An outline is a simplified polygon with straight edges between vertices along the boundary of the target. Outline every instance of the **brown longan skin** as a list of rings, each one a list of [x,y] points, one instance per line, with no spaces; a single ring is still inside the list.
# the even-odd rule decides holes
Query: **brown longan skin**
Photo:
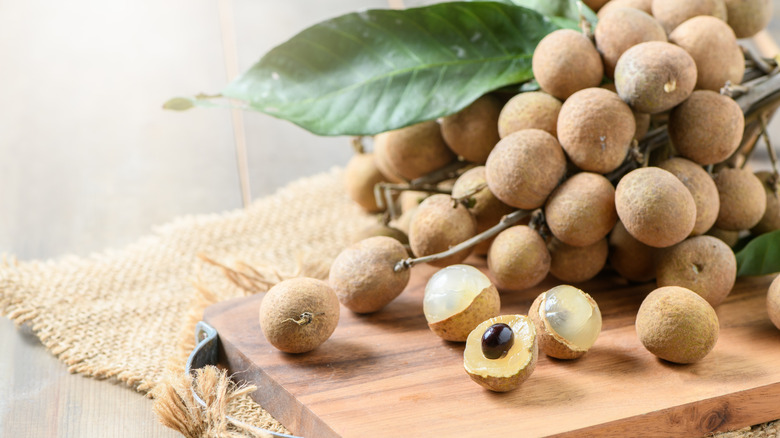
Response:
[[[374,138],[374,147],[378,162],[385,162],[389,168],[387,172],[408,180],[412,180],[423,176],[446,165],[455,159],[455,155],[446,144],[442,135],[440,125],[435,121],[427,121],[399,129],[379,134]]]
[[[718,92],[728,82],[735,85],[741,83],[745,72],[745,59],[742,51],[731,28],[723,20],[710,16],[698,16],[681,23],[669,36],[669,41],[685,49],[695,61],[697,68],[697,79],[696,88],[710,90]]]
[[[618,8],[624,8],[624,7],[637,9],[652,16],[652,0],[611,0],[599,10],[597,15],[600,19],[611,10]]]
[[[780,187],[776,178],[772,172],[764,171],[760,171],[755,174],[758,179],[762,182],[766,198],[766,205],[765,212],[758,224],[750,230],[754,234],[761,234],[780,229]]]
[[[352,236],[352,243],[356,243],[370,237],[383,236],[392,238],[404,245],[408,245],[408,236],[400,229],[379,223],[377,223],[361,229]]]
[[[451,150],[468,161],[480,164],[484,164],[490,152],[500,139],[497,128],[501,104],[496,98],[490,95],[484,95],[459,112],[443,118],[441,122],[441,131],[444,139]]]
[[[584,3],[592,10],[596,12],[600,10],[604,5],[609,3],[609,0],[583,0],[583,4]]]
[[[600,56],[590,39],[581,33],[568,29],[560,29],[552,32],[545,36],[538,44],[533,54],[532,63],[533,74],[543,91],[563,101],[576,92],[585,88],[596,87],[600,84],[603,76],[603,64]]]
[[[454,246],[476,235],[476,221],[466,207],[460,203],[455,203],[449,195],[441,194],[435,194],[425,199],[420,205],[411,220],[408,234],[411,248],[415,256],[420,257],[445,251]],[[428,262],[431,266],[444,267],[461,262],[471,254],[473,248],[469,248],[439,260]]]
[[[759,179],[747,169],[738,169],[724,168],[715,177],[715,182],[718,188],[720,203],[719,214],[715,226],[724,230],[735,231],[750,229],[759,223],[764,214],[766,207],[766,198],[763,185]]]
[[[534,209],[543,205],[547,198],[566,173],[566,158],[558,140],[547,132],[536,129],[525,129],[511,134],[500,141],[489,156],[486,165],[486,178],[489,189],[502,202],[513,207],[523,209]]]
[[[613,228],[617,220],[617,214],[615,204],[615,189],[606,177],[598,174],[586,172],[581,172],[564,181],[549,197],[544,209],[546,222],[555,237],[566,244],[574,246],[589,246],[604,238]]]
[[[432,323],[428,323],[429,328],[438,336],[445,340],[455,342],[465,342],[471,331],[484,321],[500,314],[500,295],[495,285],[492,284],[480,292],[466,309],[443,320]]]
[[[618,95],[635,110],[642,113],[655,114],[669,110],[687,99],[693,91],[696,84],[697,74],[695,61],[685,50],[671,43],[655,41],[638,44],[625,51],[616,64],[614,78]]]
[[[609,253],[608,257],[611,267],[622,277],[630,281],[637,282],[646,282],[655,279],[655,260],[658,249],[647,245],[634,238],[626,229],[619,220],[609,237]]]
[[[667,41],[667,35],[662,26],[650,15],[637,9],[631,8],[613,8],[605,14],[599,14],[599,21],[595,30],[595,42],[604,62],[604,69],[606,76],[613,78],[615,67],[620,56],[627,50],[637,44],[649,41]]]
[[[719,333],[719,325],[718,318],[713,308],[704,299],[694,292],[682,287],[669,286],[656,289],[646,296],[637,313],[636,330],[640,341],[648,351],[660,358],[673,363],[685,364],[699,362],[715,347]]]
[[[712,236],[717,238],[724,242],[728,246],[732,248],[736,246],[739,241],[740,235],[740,231],[733,231],[723,230],[716,227],[712,227],[711,229],[707,231],[706,235]]]
[[[514,96],[505,104],[500,113],[498,121],[499,138],[503,138],[514,132],[524,129],[540,129],[546,131],[557,138],[557,121],[562,104],[560,100],[544,92],[525,92]]]
[[[748,38],[753,36],[767,27],[772,17],[773,3],[771,0],[726,0],[725,3],[727,9],[728,23],[734,31],[738,38]]]
[[[674,157],[664,161],[657,166],[668,171],[680,180],[688,189],[693,197],[696,207],[696,221],[693,229],[691,235],[700,235],[706,233],[714,224],[717,218],[720,206],[720,202],[717,187],[712,177],[699,165],[687,159],[678,157]]]
[[[282,281],[274,286],[266,292],[261,302],[259,313],[259,321],[263,334],[270,344],[281,351],[289,353],[303,353],[313,350],[327,340],[336,328],[339,319],[340,309],[338,298],[332,288],[324,281],[301,277]],[[299,325],[292,320],[300,320],[305,311],[312,314],[311,322]]]
[[[780,281],[779,276],[774,279],[770,285],[767,296],[767,312],[772,323],[780,330]]]
[[[745,124],[744,116],[738,104],[731,98],[709,90],[698,90],[693,92],[690,98],[672,110],[669,119],[668,131],[675,148],[681,155],[702,165],[714,164],[725,160],[733,154],[740,145]]]
[[[559,280],[566,283],[577,283],[584,282],[593,278],[604,268],[608,257],[608,243],[606,237],[590,245],[579,247],[568,245],[556,239],[552,240],[548,247],[551,257],[550,273]]]
[[[736,256],[728,245],[716,237],[704,235],[690,238],[660,252],[656,267],[656,281],[658,287],[669,286],[680,286],[692,290],[704,298],[711,306],[716,307],[726,298],[733,288],[736,280],[737,268]]]
[[[636,131],[636,122],[630,107],[623,102],[615,93],[602,88],[589,88],[577,92],[564,102],[559,115],[557,128],[560,143],[570,160],[581,170],[599,173],[608,173],[620,166],[625,158]]]
[[[723,0],[687,0],[683,1],[675,0],[653,0],[652,5],[652,14],[661,24],[668,33],[670,33],[685,21],[697,16],[705,15],[709,16],[713,16],[725,21],[727,17],[726,7]]]
[[[474,193],[470,198],[474,203],[469,208],[469,210],[476,220],[478,234],[498,224],[502,217],[514,211],[514,208],[503,203],[495,197],[486,185],[485,166],[478,166],[467,171],[457,179],[452,189],[452,197],[459,198],[464,196],[470,193]],[[489,247],[493,239],[489,239],[481,242],[474,247],[474,253],[481,255],[486,255]],[[483,187],[475,193],[473,192],[481,187]]]
[[[497,287],[501,289],[512,290],[523,290],[534,286],[541,282],[547,275],[550,269],[551,257],[544,241],[538,233],[526,225],[519,225],[508,228],[497,235],[490,248],[487,260],[489,271]]]
[[[660,248],[670,246],[680,242],[690,235],[696,221],[696,206],[690,191],[671,173],[657,167],[646,167],[634,170],[625,175],[617,185],[615,199],[618,216],[628,232],[634,237],[647,245]]]
[[[388,181],[380,171],[377,166],[372,153],[364,153],[354,155],[347,164],[345,171],[345,181],[346,191],[349,197],[359,205],[367,212],[371,213],[382,211],[377,204],[374,192],[374,186],[379,183]]]

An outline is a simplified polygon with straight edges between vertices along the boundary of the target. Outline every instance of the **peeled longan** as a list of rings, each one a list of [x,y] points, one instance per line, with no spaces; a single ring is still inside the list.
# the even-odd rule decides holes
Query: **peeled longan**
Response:
[[[688,189],[693,197],[696,207],[696,221],[693,229],[691,235],[700,235],[706,233],[714,224],[717,218],[720,205],[719,197],[717,187],[712,177],[699,165],[691,161],[684,158],[675,157],[667,160],[657,166],[670,172],[680,180]]]
[[[441,122],[441,130],[443,137],[450,149],[467,160],[475,163],[484,164],[490,152],[499,140],[497,126],[501,104],[496,98],[490,95],[484,95],[459,112],[443,118]]]
[[[557,122],[562,103],[554,97],[544,92],[525,92],[512,97],[504,106],[500,113],[498,121],[498,129],[500,137],[503,138],[514,132],[524,129],[541,129],[557,137]]]
[[[655,41],[638,44],[625,51],[616,64],[614,78],[618,95],[635,110],[642,113],[655,114],[671,109],[687,99],[693,91],[697,80],[697,73],[695,61],[685,50],[671,43]]]
[[[764,171],[760,171],[755,174],[758,179],[762,182],[766,198],[766,207],[765,212],[758,224],[751,230],[754,234],[761,234],[780,229],[780,186],[776,177],[772,172]]]
[[[647,167],[634,170],[625,175],[617,185],[615,198],[617,213],[626,230],[634,237],[647,245],[655,247],[667,247],[680,242],[690,235],[696,221],[696,206],[690,191],[671,172],[655,167]]]
[[[588,37],[576,31],[567,29],[562,29],[551,32],[540,41],[534,51],[532,62],[533,74],[543,91],[561,100],[565,100],[575,92],[586,88],[597,87],[601,82],[603,75],[603,65],[600,55]]]
[[[726,0],[725,5],[727,9],[728,23],[732,28],[738,38],[748,38],[753,36],[767,27],[772,16],[773,4],[772,0]]]
[[[727,96],[708,90],[697,90],[684,102],[673,110],[670,115],[668,128],[670,137],[677,151],[683,156],[703,165],[718,163],[725,160],[734,153],[741,143],[745,120],[742,111],[737,103]]]
[[[599,15],[599,21],[595,30],[595,39],[596,47],[603,57],[605,74],[609,77],[613,77],[615,66],[620,56],[628,49],[639,43],[650,41],[667,41],[667,36],[662,26],[650,15],[637,9],[631,8],[613,8],[606,13]]]
[[[435,194],[425,199],[420,205],[411,220],[408,234],[411,248],[415,256],[419,257],[442,252],[476,235],[476,221],[467,208],[460,203],[455,203],[450,196],[443,194]],[[462,262],[473,250],[469,248],[447,257],[428,263],[434,266],[443,267]]]
[[[571,283],[577,283],[586,281],[596,276],[604,267],[606,263],[608,255],[608,246],[607,239],[604,238],[590,245],[579,247],[568,245],[556,239],[552,240],[548,247],[551,257],[550,273],[562,282]]]
[[[669,286],[680,286],[692,290],[702,297],[713,307],[718,306],[732,290],[736,281],[737,267],[736,257],[728,245],[716,237],[703,235],[690,238],[661,252],[656,265],[656,279],[658,287]]]
[[[495,283],[499,288],[513,290],[521,290],[529,288],[538,284],[546,277],[550,269],[551,257],[544,241],[538,233],[526,225],[519,225],[508,228],[497,235],[488,252],[487,264]]]
[[[624,160],[635,134],[636,124],[632,110],[614,93],[602,88],[589,88],[577,92],[564,102],[558,118],[558,136],[561,146],[571,161],[582,170],[599,173],[606,173],[616,169]]]
[[[489,189],[502,202],[513,207],[524,209],[534,209],[542,206],[549,195],[557,185],[566,172],[566,158],[560,145],[554,137],[545,131],[534,129],[525,129],[511,134],[500,141],[492,151],[486,163],[486,178]]]
[[[545,206],[545,218],[548,226],[555,237],[566,244],[574,246],[589,246],[604,238],[614,226],[617,220],[617,216],[615,204],[615,190],[611,183],[603,176],[595,173],[581,172],[571,177],[561,184],[550,196]]]
[[[610,0],[599,10],[597,14],[600,19],[610,11],[617,8],[624,8],[624,7],[637,9],[646,13],[652,16],[652,0]]]
[[[651,281],[655,277],[655,256],[659,249],[647,245],[634,238],[626,229],[621,222],[618,222],[609,237],[609,262],[613,269],[622,277],[630,281],[641,282]]]
[[[695,61],[697,68],[697,79],[696,88],[709,90],[718,91],[728,83],[735,84],[741,84],[745,70],[745,61],[743,53],[732,30],[723,20],[710,16],[698,16],[681,23],[669,36],[669,41],[685,49]]]
[[[757,225],[763,216],[766,208],[766,198],[763,185],[759,179],[748,170],[727,168],[719,171],[715,178],[720,200],[720,210],[715,226],[724,230],[736,231],[749,229]]]
[[[374,150],[377,157],[378,163],[385,163],[389,173],[394,174],[408,180],[416,179],[442,167],[454,160],[455,156],[444,141],[439,124],[434,121],[427,121],[396,130],[385,132],[374,137]]]
[[[700,15],[707,15],[716,17],[724,21],[726,20],[726,6],[723,0],[687,0],[683,1],[675,0],[653,0],[652,5],[652,14],[662,25],[668,34],[670,33],[681,24],[687,20]]]
[[[376,165],[373,154],[369,153],[355,154],[348,163],[345,169],[345,181],[346,191],[349,197],[359,205],[367,212],[376,212],[381,211],[377,204],[374,193],[374,186],[379,183],[387,181]]]

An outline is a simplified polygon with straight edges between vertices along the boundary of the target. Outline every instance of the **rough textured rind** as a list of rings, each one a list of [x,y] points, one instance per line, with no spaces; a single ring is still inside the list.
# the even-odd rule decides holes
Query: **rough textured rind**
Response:
[[[402,292],[408,283],[410,276],[410,269],[394,272],[394,267],[397,262],[408,257],[406,250],[400,242],[393,238],[382,236],[376,236],[358,242],[344,249],[336,258],[331,266],[329,276],[329,283],[344,306],[357,313],[370,313],[378,311],[388,304]]]
[[[525,92],[512,97],[501,110],[498,121],[499,136],[503,138],[514,132],[524,129],[542,129],[557,138],[557,122],[562,103],[554,97],[544,92]]]
[[[767,311],[770,319],[775,326],[780,330],[780,275],[774,279],[770,285],[767,296]]]
[[[741,84],[745,70],[745,59],[742,51],[731,28],[723,20],[710,16],[697,16],[686,21],[678,26],[669,36],[669,41],[685,49],[695,61],[697,68],[697,79],[696,88],[709,90],[718,91],[728,83],[735,84]]]
[[[550,33],[539,42],[533,54],[532,63],[533,74],[543,91],[561,100],[565,100],[574,93],[585,88],[596,87],[600,84],[603,76],[603,64],[600,56],[590,39],[579,32],[567,29],[561,29]]]
[[[693,91],[697,80],[697,74],[696,65],[692,57],[683,49],[671,43],[652,41],[639,44],[625,51],[617,63],[614,76],[617,92],[622,99],[638,112],[653,114],[669,110],[688,98]]]
[[[647,296],[639,308],[636,321],[636,330],[640,341],[648,351],[660,358],[671,362],[684,364],[697,362],[705,357],[715,346],[719,332],[718,318],[714,310],[702,297],[683,287],[670,286],[656,289]]]
[[[726,0],[725,5],[727,9],[728,23],[734,31],[738,39],[751,37],[767,27],[772,17],[773,3],[771,0]]]
[[[551,257],[550,273],[562,282],[571,283],[578,283],[586,281],[596,276],[604,267],[606,263],[608,255],[608,246],[607,239],[604,238],[590,245],[579,247],[568,245],[554,238],[548,247]]]
[[[610,0],[599,10],[597,15],[600,19],[610,11],[616,8],[632,8],[640,10],[652,16],[652,0]]]
[[[715,182],[718,188],[720,203],[720,209],[715,226],[724,230],[735,231],[750,229],[759,223],[764,214],[766,207],[766,198],[763,185],[759,179],[747,169],[738,169],[724,168],[715,177]]]
[[[564,338],[560,336],[550,328],[546,318],[542,318],[539,312],[542,304],[546,298],[546,292],[539,295],[534,301],[529,309],[528,314],[536,329],[539,346],[540,351],[547,355],[554,358],[567,360],[576,359],[584,355],[588,350],[584,350],[570,343]],[[586,292],[585,295],[592,305],[596,306],[595,302]]]
[[[491,275],[495,283],[499,288],[513,290],[520,290],[532,287],[541,282],[549,272],[551,258],[544,241],[539,234],[528,226],[520,225],[511,227],[498,234],[493,242],[488,253],[487,263]]]
[[[755,234],[761,234],[780,229],[780,188],[776,179],[772,172],[764,171],[760,171],[755,174],[763,184],[766,197],[766,206],[764,214],[759,222],[751,231]]]
[[[408,236],[401,230],[390,226],[377,223],[362,229],[353,235],[352,244],[371,237],[382,236],[390,237],[400,242],[401,244],[408,245]]]
[[[738,104],[731,98],[709,90],[697,90],[684,102],[672,110],[669,119],[668,129],[670,138],[676,149],[681,155],[703,165],[719,163],[730,157],[740,145],[744,131],[745,121],[744,116]]]
[[[617,214],[615,206],[615,190],[611,183],[602,175],[586,172],[581,172],[564,181],[549,197],[544,209],[546,222],[554,236],[564,243],[574,246],[587,246],[593,244],[606,236],[614,226],[617,220]]]
[[[506,204],[520,209],[534,209],[542,206],[549,195],[566,173],[566,160],[563,150],[557,140],[546,131],[535,129],[526,129],[511,134],[500,141],[492,151],[486,163],[486,178],[489,189],[497,198]]]
[[[680,286],[691,290],[703,297],[711,306],[716,307],[726,298],[733,288],[736,280],[737,268],[736,258],[730,247],[718,238],[704,235],[690,238],[661,252],[656,265],[657,272],[656,279],[658,287],[669,286]]]
[[[680,242],[690,235],[696,220],[696,205],[690,192],[671,172],[655,167],[638,168],[624,176],[617,185],[615,198],[618,216],[628,232],[639,241],[654,247],[667,247]]]
[[[355,154],[346,165],[345,172],[345,186],[348,196],[365,210],[368,212],[376,212],[381,211],[377,204],[374,192],[374,186],[379,183],[388,181],[380,171],[376,164],[372,153]]]
[[[699,165],[691,161],[684,158],[675,157],[667,160],[657,166],[668,171],[680,180],[688,189],[692,195],[696,206],[696,221],[693,229],[690,235],[700,235],[705,233],[712,228],[717,218],[720,206],[720,202],[717,187],[712,177]]]
[[[450,149],[467,160],[475,163],[484,164],[490,152],[500,139],[497,128],[501,106],[500,101],[491,95],[484,95],[459,112],[443,118],[441,122],[441,131],[444,139]]]
[[[336,328],[339,318],[340,308],[338,299],[335,293],[327,283],[314,279],[300,277],[282,281],[270,289],[264,296],[260,306],[259,317],[260,324],[263,334],[270,343],[279,350],[290,353],[301,353],[310,351],[320,345],[327,340]],[[299,320],[304,312],[309,312],[313,315],[309,323],[300,325],[291,320]]]
[[[622,222],[618,221],[609,237],[609,255],[608,257],[610,265],[620,276],[630,281],[639,282],[644,282],[649,281],[655,278],[655,255],[658,249],[647,245],[634,238],[626,229]]]
[[[466,207],[460,203],[455,203],[449,195],[441,194],[436,194],[425,199],[419,206],[411,219],[409,230],[409,239],[412,252],[418,257],[442,252],[476,235],[476,221]],[[472,251],[471,247],[448,257],[428,263],[433,266],[442,267],[462,262]]]
[[[455,155],[446,144],[442,136],[439,124],[434,121],[427,121],[396,130],[379,134],[374,138],[375,152],[380,170],[397,175],[408,180],[416,179],[442,167],[454,160]],[[388,170],[383,169],[382,163],[384,163]],[[391,175],[384,174],[390,179]]]
[[[681,24],[687,20],[697,16],[706,15],[716,17],[726,22],[727,17],[727,10],[723,0],[653,0],[652,5],[652,14],[661,24],[668,34],[670,33]]]
[[[625,158],[636,131],[636,122],[631,109],[614,93],[602,88],[588,88],[572,95],[562,106],[558,120],[558,136],[561,146],[571,161],[582,170],[599,173],[607,173],[618,168]]]
[[[443,320],[428,324],[429,328],[438,336],[445,340],[457,342],[465,342],[470,332],[485,320],[499,315],[500,311],[500,298],[497,290],[495,286],[491,284],[477,295],[469,306],[463,311]]]
[[[632,8],[622,8],[616,7],[603,14],[599,13],[599,21],[595,30],[595,39],[596,47],[603,57],[605,75],[612,78],[618,60],[625,51],[637,44],[650,41],[667,41],[667,36],[663,27],[650,15],[640,10]]]

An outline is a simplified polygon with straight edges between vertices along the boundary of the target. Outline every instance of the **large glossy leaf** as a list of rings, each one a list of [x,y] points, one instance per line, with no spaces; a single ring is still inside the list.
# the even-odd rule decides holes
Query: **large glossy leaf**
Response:
[[[575,29],[579,29],[579,23],[582,16],[595,27],[598,20],[596,14],[586,5],[580,0],[494,0],[502,3],[511,4],[528,8],[536,11],[546,16],[550,17],[558,24],[564,27]]]
[[[765,275],[780,272],[780,230],[761,235],[752,240],[742,249],[736,254],[738,269],[737,276],[748,276]]]
[[[532,10],[498,2],[453,2],[403,10],[372,10],[344,15],[310,27],[271,51],[249,70],[227,86],[222,95],[244,101],[249,108],[291,121],[314,133],[322,135],[370,135],[453,113],[463,108],[486,92],[511,84],[521,83],[532,78],[531,59],[534,48],[545,35],[559,27],[548,18]]]

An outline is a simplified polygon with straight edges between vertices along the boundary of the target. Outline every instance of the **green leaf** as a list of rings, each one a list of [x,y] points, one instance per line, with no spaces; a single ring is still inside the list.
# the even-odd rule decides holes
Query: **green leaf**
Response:
[[[556,24],[562,27],[580,30],[579,24],[581,15],[595,28],[598,19],[596,14],[586,5],[580,0],[493,0],[506,4],[511,4],[528,8],[536,11],[551,18]]]
[[[404,10],[372,10],[344,15],[312,26],[271,51],[249,70],[227,86],[222,95],[244,101],[249,108],[288,120],[316,134],[325,135],[371,135],[457,112],[485,93],[510,84],[516,84],[532,79],[531,58],[538,41],[559,27],[537,12],[521,7],[495,2],[451,2]]]
[[[780,230],[763,234],[750,241],[745,247],[736,254],[738,269],[737,276],[752,276],[765,275],[780,272]]]

